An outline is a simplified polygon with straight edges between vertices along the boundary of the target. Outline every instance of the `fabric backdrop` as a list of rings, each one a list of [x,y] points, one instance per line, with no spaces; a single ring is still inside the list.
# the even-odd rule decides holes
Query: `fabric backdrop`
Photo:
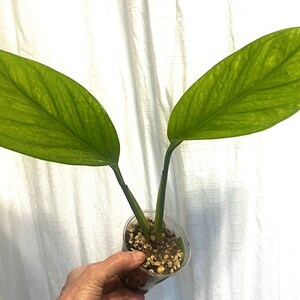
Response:
[[[0,48],[43,63],[71,77],[87,88],[104,106],[116,127],[121,145],[120,167],[127,183],[144,209],[154,208],[164,153],[168,144],[166,134],[169,113],[185,90],[217,62],[246,44],[272,31],[300,25],[300,0],[213,0],[209,1],[135,0],[122,1],[112,0],[0,0]],[[299,140],[300,114],[296,115],[265,132],[244,137],[209,141],[184,142],[173,154],[167,191],[166,214],[177,219],[189,234],[192,246],[192,257],[186,269],[180,274],[157,286],[147,294],[146,299],[257,300],[300,300],[300,241],[298,229],[300,225],[299,209],[300,191],[300,145]],[[110,168],[69,166],[38,160],[0,148],[0,300],[51,300],[56,298],[70,270],[79,265],[104,259],[121,248],[123,224],[131,215],[130,208]]]

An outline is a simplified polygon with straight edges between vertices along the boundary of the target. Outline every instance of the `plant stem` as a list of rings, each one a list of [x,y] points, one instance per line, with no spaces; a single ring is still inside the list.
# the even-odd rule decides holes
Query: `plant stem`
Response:
[[[141,229],[145,236],[149,236],[150,232],[150,229],[146,218],[142,210],[137,201],[128,187],[125,183],[118,165],[111,165],[111,169],[112,168],[117,179],[119,184],[121,187],[136,218],[141,228]]]
[[[183,141],[174,141],[176,142],[171,142],[165,154],[163,168],[158,193],[156,207],[154,228],[156,233],[157,239],[160,240],[161,238],[163,223],[164,210],[165,202],[166,184],[167,184],[168,173],[171,156],[173,152],[173,150]]]

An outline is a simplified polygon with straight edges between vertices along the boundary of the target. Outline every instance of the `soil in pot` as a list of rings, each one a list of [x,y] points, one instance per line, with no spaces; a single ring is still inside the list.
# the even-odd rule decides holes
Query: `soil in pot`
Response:
[[[164,227],[163,230],[161,239],[159,242],[154,231],[154,222],[148,217],[148,222],[150,226],[151,232],[149,238],[144,236],[138,223],[132,224],[130,225],[125,234],[125,240],[127,245],[127,249],[131,251],[140,251],[144,252],[146,256],[146,260],[142,266],[151,273],[155,274],[172,274],[180,269],[182,262],[184,258],[184,253],[183,244],[181,238],[176,236],[174,232]]]
[[[143,234],[139,225],[134,217],[130,218],[127,222],[124,229],[123,244],[123,251],[141,251],[146,254],[146,258],[143,264],[140,268],[130,271],[121,273],[120,278],[126,286],[134,290],[146,292],[158,283],[178,273],[186,264],[190,256],[190,247],[188,237],[179,225],[171,219],[167,217],[164,218],[166,222],[163,229],[162,238],[158,242],[154,229],[154,224],[153,219],[155,215],[153,211],[144,211],[149,223],[151,231],[150,235],[147,237]]]

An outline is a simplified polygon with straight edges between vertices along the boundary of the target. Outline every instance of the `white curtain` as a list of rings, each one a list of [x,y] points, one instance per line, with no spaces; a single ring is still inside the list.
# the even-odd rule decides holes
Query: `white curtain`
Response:
[[[164,152],[168,144],[166,134],[167,123],[171,110],[187,88],[217,62],[256,38],[276,30],[300,25],[300,0],[213,0],[209,1],[135,0],[0,0],[0,48],[43,63],[71,77],[87,88],[104,106],[116,127],[121,145],[120,167],[127,183],[144,209],[154,208]],[[192,246],[192,257],[186,269],[180,274],[160,284],[147,294],[146,299],[257,300],[300,300],[300,241],[298,229],[300,225],[300,144],[299,140],[300,116],[296,115],[265,132],[240,138],[206,141],[184,142],[173,154],[167,191],[166,214],[176,219],[188,231]],[[0,148],[0,300],[55,300],[69,271],[80,264],[102,260],[121,248],[123,224],[132,213],[110,167],[99,168],[61,165],[38,160]]]

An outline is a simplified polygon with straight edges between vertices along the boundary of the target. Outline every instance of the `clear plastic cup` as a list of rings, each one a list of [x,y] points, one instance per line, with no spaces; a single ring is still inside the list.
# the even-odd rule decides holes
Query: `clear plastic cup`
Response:
[[[179,270],[171,274],[160,274],[151,272],[142,266],[137,269],[130,271],[125,271],[119,274],[121,280],[124,284],[126,286],[133,290],[144,292],[146,292],[152,288],[152,287],[170,277],[170,276],[174,276],[182,271],[186,265],[189,260],[191,254],[190,243],[189,239],[187,235],[180,225],[172,219],[167,216],[164,216],[165,227],[174,232],[177,238],[181,238],[183,245],[184,257]],[[124,227],[123,234],[123,242],[122,251],[130,251],[127,247],[126,237],[126,233],[131,225],[137,223],[135,216],[129,218]],[[150,218],[153,220],[155,216],[155,211],[151,210],[144,211],[145,216]]]

